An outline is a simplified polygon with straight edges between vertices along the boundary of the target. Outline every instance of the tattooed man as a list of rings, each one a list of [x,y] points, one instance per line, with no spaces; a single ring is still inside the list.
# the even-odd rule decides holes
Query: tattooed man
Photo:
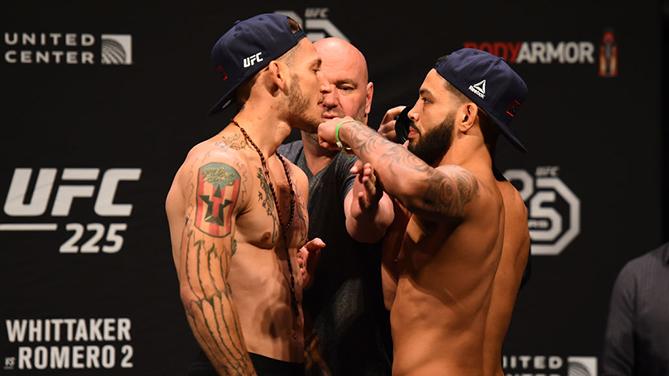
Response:
[[[397,202],[395,220],[386,239],[384,259],[384,284],[386,304],[390,307],[394,352],[393,375],[483,375],[483,348],[486,320],[491,298],[493,282],[502,251],[505,220],[504,203],[493,170],[493,154],[498,134],[502,133],[516,146],[523,148],[508,126],[527,91],[525,83],[502,59],[477,50],[461,49],[439,60],[434,69],[430,70],[420,88],[418,101],[408,114],[413,123],[409,133],[408,150],[387,140],[369,128],[350,118],[334,119],[319,125],[318,133],[322,146],[348,147],[362,160],[373,166],[384,188]],[[522,205],[522,199],[514,204]]]
[[[229,125],[218,134],[194,147],[177,173],[167,198],[166,208],[169,221],[174,260],[180,284],[180,294],[192,332],[217,373],[227,375],[291,375],[303,373],[304,341],[303,337],[302,288],[306,258],[297,259],[298,248],[305,243],[307,234],[307,178],[301,170],[274,152],[290,132],[292,127],[313,132],[320,121],[320,103],[326,82],[320,75],[320,60],[313,46],[295,21],[280,14],[262,14],[237,23],[217,41],[212,51],[212,58],[222,81],[224,95],[211,112],[218,112],[235,100],[242,106]]]

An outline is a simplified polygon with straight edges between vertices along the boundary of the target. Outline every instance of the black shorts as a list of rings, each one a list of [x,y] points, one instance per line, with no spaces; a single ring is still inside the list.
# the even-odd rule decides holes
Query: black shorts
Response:
[[[305,373],[304,368],[304,364],[281,361],[253,353],[248,353],[258,376],[303,376]],[[188,372],[188,376],[217,376],[216,371],[202,351],[195,362],[191,366]]]

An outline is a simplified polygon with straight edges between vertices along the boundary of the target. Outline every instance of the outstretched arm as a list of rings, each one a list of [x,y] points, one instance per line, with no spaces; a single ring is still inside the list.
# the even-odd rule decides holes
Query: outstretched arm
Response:
[[[227,158],[210,159],[190,165],[190,179],[183,182],[184,199],[194,203],[188,211],[179,250],[176,259],[181,298],[186,312],[187,320],[196,339],[219,374],[224,375],[246,375],[255,374],[246,346],[228,280],[230,261],[236,250],[235,231],[235,216],[240,211],[241,199],[240,195],[242,180],[234,161]]]
[[[374,243],[380,240],[388,227],[393,220],[393,205],[388,195],[384,193],[382,188],[378,182],[372,166],[369,163],[363,164],[359,159],[352,168],[350,172],[356,175],[353,186],[346,196],[344,203],[344,209],[346,220],[346,227],[348,232],[351,237],[360,242],[369,243]]]
[[[455,219],[465,218],[466,206],[479,192],[479,184],[474,175],[462,168],[454,165],[444,166],[437,169],[431,167],[400,145],[390,142],[365,125],[347,117],[342,119],[333,119],[321,124],[318,129],[319,141],[323,147],[333,148],[336,143],[335,131],[339,124],[339,138],[343,144],[348,145],[360,159],[371,164],[375,169],[386,192],[397,198],[412,212],[430,219],[441,219],[445,217]]]

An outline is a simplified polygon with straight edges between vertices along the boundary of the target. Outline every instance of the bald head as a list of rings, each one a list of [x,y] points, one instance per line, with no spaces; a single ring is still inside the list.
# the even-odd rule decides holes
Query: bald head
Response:
[[[315,41],[314,46],[322,61],[321,71],[330,84],[330,88],[326,94],[323,104],[324,109],[323,116],[326,119],[334,117],[350,116],[363,122],[367,122],[367,116],[371,108],[371,103],[373,92],[373,84],[368,82],[367,62],[363,54],[349,42],[339,38],[332,37]]]
[[[367,63],[365,57],[357,48],[347,41],[336,37],[331,37],[318,40],[314,44],[317,51],[323,61],[323,65],[330,65],[339,69],[344,69],[349,70],[357,76],[362,81],[367,82],[368,78]]]

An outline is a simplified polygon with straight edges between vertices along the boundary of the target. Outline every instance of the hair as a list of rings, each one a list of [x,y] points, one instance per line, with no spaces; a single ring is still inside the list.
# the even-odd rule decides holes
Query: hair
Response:
[[[234,97],[237,104],[242,108],[250,96],[251,92],[251,89],[255,83],[260,73],[260,71],[253,76],[244,82],[235,90]]]
[[[488,147],[489,149],[493,150],[499,135],[499,129],[490,116],[477,105],[478,111],[479,125],[484,138],[484,142]],[[445,81],[445,88],[459,100],[459,104],[472,101],[454,86],[447,81]]]
[[[479,119],[479,123],[485,143],[490,150],[494,150],[496,144],[500,133],[499,127],[495,123],[490,116],[486,113],[479,107],[478,113]]]
[[[459,101],[458,105],[465,102],[472,101],[459,90],[454,86],[451,84],[446,80],[444,80],[444,85],[447,91],[454,95]]]
[[[284,62],[287,66],[292,66],[294,58],[295,51],[297,47],[297,44],[294,46],[277,59]],[[287,17],[288,26],[292,34],[294,34],[300,31],[301,27],[298,22],[291,18]]]

